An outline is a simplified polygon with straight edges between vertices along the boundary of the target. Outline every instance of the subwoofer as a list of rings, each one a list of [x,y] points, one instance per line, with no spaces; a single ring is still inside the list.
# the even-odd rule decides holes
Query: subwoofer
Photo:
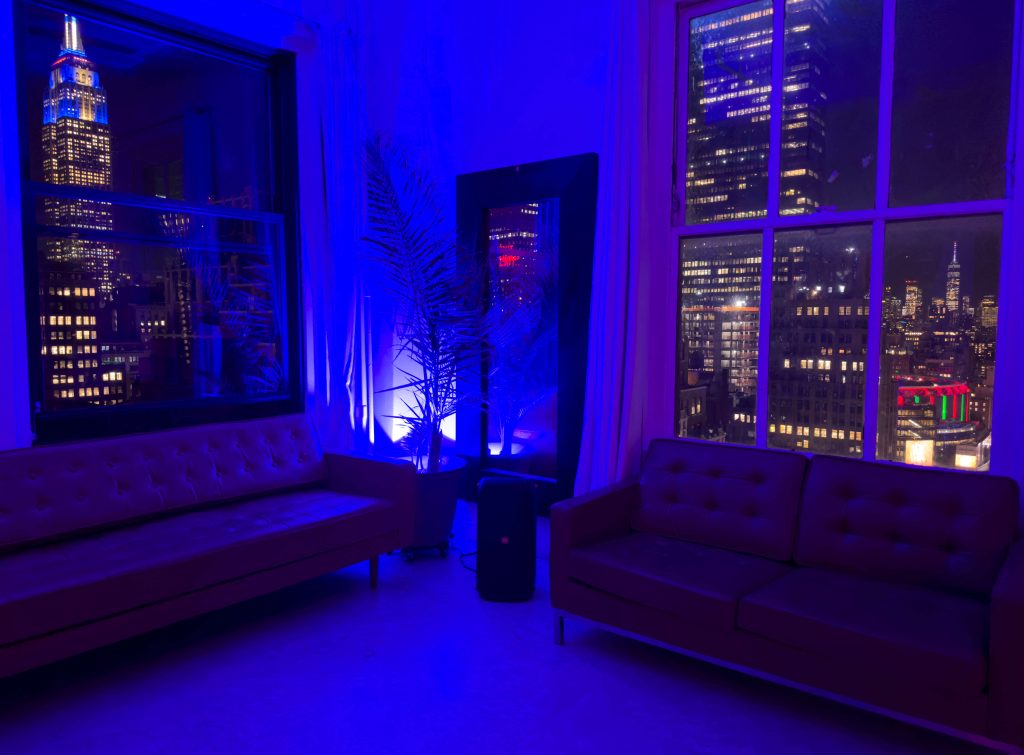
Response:
[[[480,480],[478,493],[477,558],[477,591],[484,600],[503,602],[519,602],[529,600],[533,595],[536,572],[536,522],[534,485],[528,480],[498,477],[488,477]]]

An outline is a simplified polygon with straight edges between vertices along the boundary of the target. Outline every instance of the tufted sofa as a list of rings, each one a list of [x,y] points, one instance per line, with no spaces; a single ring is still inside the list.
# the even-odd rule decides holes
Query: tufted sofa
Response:
[[[557,642],[562,642],[565,615],[576,616],[720,664],[979,741],[1024,745],[1024,541],[1017,540],[1019,493],[1016,482],[1002,477],[897,466],[683,440],[657,440],[651,444],[640,477],[557,505],[552,510],[551,578]]]
[[[369,559],[372,581],[376,580],[376,559],[381,553],[407,545],[412,535],[414,470],[413,465],[323,453],[305,415],[295,415],[237,423],[213,425],[105,440],[0,453],[0,676],[6,676]]]

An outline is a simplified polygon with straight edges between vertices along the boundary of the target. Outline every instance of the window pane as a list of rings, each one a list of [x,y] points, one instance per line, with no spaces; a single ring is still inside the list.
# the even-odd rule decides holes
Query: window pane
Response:
[[[862,455],[865,371],[867,349],[871,226],[850,227],[784,232],[776,235],[774,255],[769,388],[769,444],[778,447],[852,456]]]
[[[153,29],[152,37],[131,22],[72,16],[27,2],[21,6],[19,75],[25,107],[21,114],[27,150],[24,196],[32,211],[24,228],[26,248],[35,258],[29,303],[38,305],[39,328],[30,339],[35,356],[33,396],[42,410],[37,428],[49,440],[94,421],[102,433],[127,418],[176,416],[198,400],[202,408],[186,415],[191,420],[210,410],[227,419],[232,405],[292,398],[294,385],[290,363],[285,218],[274,212],[278,179],[271,166],[270,104],[272,77],[271,63],[228,51],[203,52],[195,40],[179,46],[168,31]],[[101,407],[148,403],[147,413],[103,413]]]
[[[881,60],[881,0],[786,0],[785,61],[780,196],[780,213],[787,214],[864,209],[874,207],[879,84]]]
[[[49,412],[93,406],[208,398],[275,397],[286,393],[287,381],[281,262],[277,246],[221,251],[214,244],[206,247],[97,241],[68,237],[39,238],[39,291],[43,410]],[[169,240],[190,223],[188,215],[170,225]]]
[[[273,209],[275,199],[271,193],[269,87],[268,70],[214,56],[82,16],[66,26],[64,13],[26,4],[22,62],[27,109],[23,115],[29,149],[31,180],[250,209]]]
[[[762,235],[755,235],[682,240],[680,257],[680,341],[678,350],[677,405],[677,435],[749,444],[755,442],[755,427]]]
[[[978,200],[1004,196],[1005,192],[1006,139],[1008,131],[1014,19],[1014,0],[988,0],[979,6],[956,0],[900,0],[897,4],[897,18],[892,149],[891,206]]]
[[[689,59],[685,118],[677,117],[680,127],[686,122],[686,221],[694,223],[764,216],[767,208],[767,177],[772,54],[772,0],[762,0],[693,19],[688,23]]]
[[[999,285],[999,265],[1002,218],[997,216],[891,224],[887,229],[878,439],[879,458],[932,466],[987,470],[991,445],[991,423]]]

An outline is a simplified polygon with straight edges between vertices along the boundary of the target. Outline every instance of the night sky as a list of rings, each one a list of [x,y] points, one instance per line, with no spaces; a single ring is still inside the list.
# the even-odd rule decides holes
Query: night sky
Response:
[[[887,225],[885,272],[885,283],[892,286],[899,299],[904,297],[906,279],[916,279],[921,284],[926,303],[933,297],[945,297],[946,269],[952,258],[953,241],[960,243],[958,257],[961,268],[961,295],[971,296],[971,306],[976,306],[984,294],[998,295],[999,266],[1002,219],[999,215],[978,217],[894,223]]]

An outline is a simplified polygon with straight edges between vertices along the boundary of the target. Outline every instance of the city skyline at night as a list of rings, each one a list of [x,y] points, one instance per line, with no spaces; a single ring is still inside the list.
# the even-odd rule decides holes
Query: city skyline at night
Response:
[[[871,225],[774,232],[771,321],[761,323],[762,234],[683,239],[680,246],[679,313],[680,341],[677,357],[676,433],[681,436],[754,444],[759,386],[767,380],[767,437],[769,446],[859,457],[865,452],[865,413],[878,411],[877,457],[912,463],[986,470],[989,458],[998,299],[998,230],[992,217],[888,224],[884,250],[873,250]],[[689,20],[686,205],[688,223],[719,222],[764,216],[767,210],[768,132],[771,87],[772,3],[755,2]],[[866,207],[865,177],[874,172],[871,154],[859,162],[865,170],[849,180],[851,154],[837,154],[834,139],[833,89],[849,100],[853,89],[878,83],[873,68],[853,84],[837,82],[835,65],[847,55],[827,29],[856,14],[855,6],[844,0],[787,0],[779,215],[806,213],[827,209],[826,202]],[[879,404],[865,407],[870,315],[870,258],[875,252],[884,256]],[[766,326],[769,333],[768,374],[759,373],[759,333]],[[863,34],[877,27],[869,2],[860,20]]]
[[[144,104],[134,105],[131,94],[142,81],[122,75],[116,80],[131,87],[126,98],[115,92],[119,114],[133,125],[118,132],[110,116],[107,88],[100,84],[101,65],[86,52],[87,33],[78,17],[64,13],[58,56],[51,63],[32,157],[43,183],[67,188],[39,198],[41,226],[38,244],[42,408],[47,411],[232,395],[275,394],[284,386],[276,259],[271,225],[242,218],[262,200],[251,184],[243,184],[234,195],[215,192],[217,155],[211,151],[209,112],[190,106],[196,91],[182,87],[179,102],[160,97],[168,115],[162,118]],[[96,192],[124,191],[118,182],[130,178],[135,193],[170,202],[166,209],[144,209],[96,198]],[[100,49],[125,52],[132,37],[102,26]],[[226,208],[229,217],[177,209],[173,203],[191,196],[214,209]],[[118,144],[145,145],[144,149],[118,150]],[[167,124],[184,123],[180,136]],[[159,48],[138,40],[140,51]]]

